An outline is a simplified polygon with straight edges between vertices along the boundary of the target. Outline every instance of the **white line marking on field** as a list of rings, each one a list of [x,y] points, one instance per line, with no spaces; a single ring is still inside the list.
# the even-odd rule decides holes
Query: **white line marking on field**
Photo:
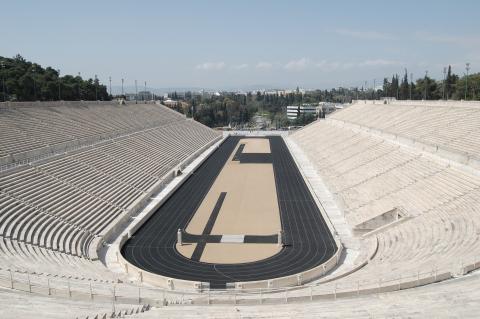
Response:
[[[222,234],[221,243],[244,243],[244,239],[245,235],[223,235]]]

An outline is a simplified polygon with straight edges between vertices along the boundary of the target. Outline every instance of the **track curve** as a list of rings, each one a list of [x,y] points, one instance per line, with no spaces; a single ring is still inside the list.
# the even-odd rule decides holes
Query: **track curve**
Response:
[[[283,231],[287,245],[277,254],[269,258],[254,262],[239,264],[213,264],[194,261],[183,256],[175,249],[177,229],[184,229],[214,182],[220,171],[242,137],[231,136],[220,146],[150,218],[124,245],[121,251],[126,260],[138,267],[150,272],[169,277],[187,280],[209,282],[212,288],[224,288],[227,282],[264,280],[299,273],[315,267],[327,261],[338,249],[332,236],[306,184],[282,138],[278,136],[266,137],[270,140],[271,154]]]

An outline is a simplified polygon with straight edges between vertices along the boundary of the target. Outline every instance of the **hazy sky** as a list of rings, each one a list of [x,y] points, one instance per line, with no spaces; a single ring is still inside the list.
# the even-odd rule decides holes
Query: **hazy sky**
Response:
[[[326,88],[342,86],[360,86],[366,79],[370,83],[395,73],[403,74],[405,67],[417,77],[423,76],[426,69],[434,77],[440,78],[444,65],[452,64],[456,73],[463,74],[466,61],[472,63],[472,71],[480,71],[480,1],[407,0],[389,1],[227,1],[104,1],[0,0],[0,55],[10,57],[19,53],[29,60],[61,69],[62,73],[76,74],[80,71],[83,77],[92,77],[95,73],[105,83],[110,75],[114,85],[118,85],[122,76],[129,85],[136,79],[140,82],[146,81],[149,87],[178,87],[235,88],[248,86]]]

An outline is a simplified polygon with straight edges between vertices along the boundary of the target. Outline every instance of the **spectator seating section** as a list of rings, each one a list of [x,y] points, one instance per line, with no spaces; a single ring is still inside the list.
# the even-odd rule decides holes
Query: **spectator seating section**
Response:
[[[448,270],[458,274],[465,264],[478,262],[480,257],[480,176],[462,166],[454,165],[436,155],[390,140],[384,136],[344,124],[354,123],[363,125],[375,130],[388,130],[393,134],[402,134],[416,140],[440,142],[448,148],[451,141],[457,150],[477,156],[480,152],[471,140],[480,130],[462,126],[466,131],[461,134],[460,129],[449,131],[452,126],[459,125],[460,119],[473,125],[480,122],[480,109],[453,107],[402,106],[378,104],[356,104],[334,114],[325,120],[320,120],[291,135],[292,140],[299,145],[315,165],[318,172],[336,198],[339,205],[343,208],[346,219],[352,229],[393,209],[400,209],[408,215],[403,222],[392,224],[373,235],[378,238],[378,250],[374,258],[363,268],[346,277],[326,284],[337,287],[352,286],[352,282],[373,282],[383,279],[404,277],[422,271]]]
[[[48,145],[95,137],[98,142],[5,171],[0,176],[0,268],[29,272],[104,281],[115,281],[115,276],[105,268],[89,260],[89,246],[95,237],[103,236],[114,220],[129,210],[135,202],[142,198],[170,172],[178,165],[201,148],[219,137],[218,133],[163,106],[152,104],[115,105],[110,103],[89,105],[51,105],[47,104],[13,107],[0,109],[0,124],[1,130],[0,147],[7,156],[21,152],[28,152]]]
[[[11,104],[0,103],[0,130],[2,134],[0,141],[0,163],[7,163],[22,160],[74,146],[99,141],[110,138],[161,127],[166,124],[186,121],[184,116],[168,108],[152,104],[131,104],[123,105],[112,102],[56,102],[46,103],[39,102],[37,103],[18,103],[8,106]]]
[[[371,101],[366,103],[362,101],[334,114],[329,118],[374,129],[399,136],[412,139],[419,142],[436,146],[480,159],[480,108],[478,103],[442,103],[412,102],[408,103],[393,102],[386,104],[376,101],[375,105]]]

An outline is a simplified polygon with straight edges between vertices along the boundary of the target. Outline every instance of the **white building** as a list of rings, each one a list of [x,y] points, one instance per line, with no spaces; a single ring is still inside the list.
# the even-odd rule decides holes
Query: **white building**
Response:
[[[318,112],[318,106],[314,105],[306,104],[304,104],[300,106],[287,106],[287,118],[290,120],[294,120],[300,117],[304,114],[307,116],[308,115],[316,116]]]

